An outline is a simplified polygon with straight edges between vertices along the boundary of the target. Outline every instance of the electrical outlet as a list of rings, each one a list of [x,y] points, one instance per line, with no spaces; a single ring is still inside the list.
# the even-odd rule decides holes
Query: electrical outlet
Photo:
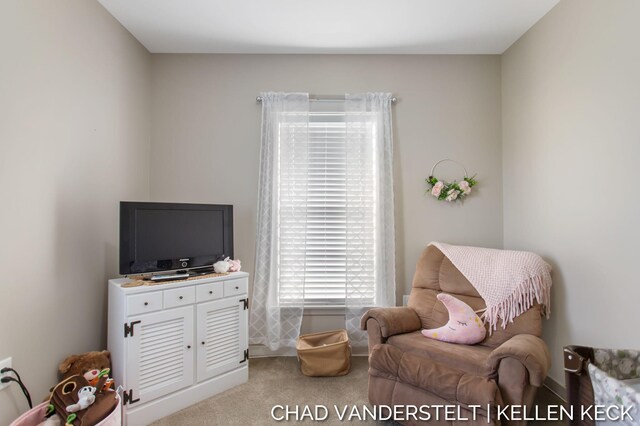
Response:
[[[7,367],[11,368],[12,364],[11,365],[12,359],[11,357],[10,357],[0,361],[0,370]],[[6,382],[8,383],[0,383],[0,390],[1,390],[7,387],[12,383],[10,382]],[[11,376],[11,372],[8,372],[4,374],[0,373],[0,377]]]

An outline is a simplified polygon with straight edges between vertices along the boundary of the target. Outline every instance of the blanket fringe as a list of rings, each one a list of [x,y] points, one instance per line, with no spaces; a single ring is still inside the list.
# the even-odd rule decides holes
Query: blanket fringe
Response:
[[[535,302],[541,305],[542,314],[549,318],[551,306],[550,288],[544,282],[541,276],[534,276],[527,279],[518,285],[515,292],[502,302],[487,309],[481,317],[485,322],[489,324],[489,333],[497,329],[498,320],[502,319],[501,327],[505,329],[508,323],[512,323],[515,318],[525,312],[534,305]]]

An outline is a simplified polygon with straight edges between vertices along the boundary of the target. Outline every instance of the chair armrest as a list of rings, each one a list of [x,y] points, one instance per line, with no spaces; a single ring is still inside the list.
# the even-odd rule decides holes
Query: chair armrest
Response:
[[[551,360],[549,350],[543,340],[536,336],[528,334],[520,334],[514,336],[492,351],[487,360],[487,365],[496,375],[502,358],[512,358],[522,363],[528,372],[530,384],[537,387],[541,387],[551,365]]]
[[[376,320],[379,324],[382,337],[387,338],[393,335],[416,331],[422,327],[421,321],[417,314],[413,309],[406,307],[392,307],[388,308],[373,308],[367,311],[361,318],[361,330],[367,330],[367,322],[370,318]]]

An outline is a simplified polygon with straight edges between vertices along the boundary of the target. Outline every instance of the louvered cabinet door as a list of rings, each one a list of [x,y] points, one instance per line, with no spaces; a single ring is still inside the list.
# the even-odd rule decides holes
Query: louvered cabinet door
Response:
[[[125,339],[127,357],[126,362],[127,380],[125,392],[132,389],[132,400],[141,404],[191,385],[193,384],[194,362],[193,322],[194,312],[193,306],[187,306],[128,318],[133,326],[133,335]]]
[[[198,345],[197,362],[197,380],[201,381],[218,375],[236,368],[245,361],[244,353],[247,348],[247,311],[244,307],[244,302],[236,298],[229,298],[201,304],[197,306],[197,341]]]

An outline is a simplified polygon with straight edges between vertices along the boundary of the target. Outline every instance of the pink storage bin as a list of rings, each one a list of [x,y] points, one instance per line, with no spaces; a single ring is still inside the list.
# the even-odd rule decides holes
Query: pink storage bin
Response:
[[[45,414],[48,402],[43,402],[25,413],[15,420],[10,426],[36,426],[45,420]],[[118,403],[115,409],[104,419],[95,426],[120,426],[122,417],[121,408],[121,402],[119,394],[117,394]]]

